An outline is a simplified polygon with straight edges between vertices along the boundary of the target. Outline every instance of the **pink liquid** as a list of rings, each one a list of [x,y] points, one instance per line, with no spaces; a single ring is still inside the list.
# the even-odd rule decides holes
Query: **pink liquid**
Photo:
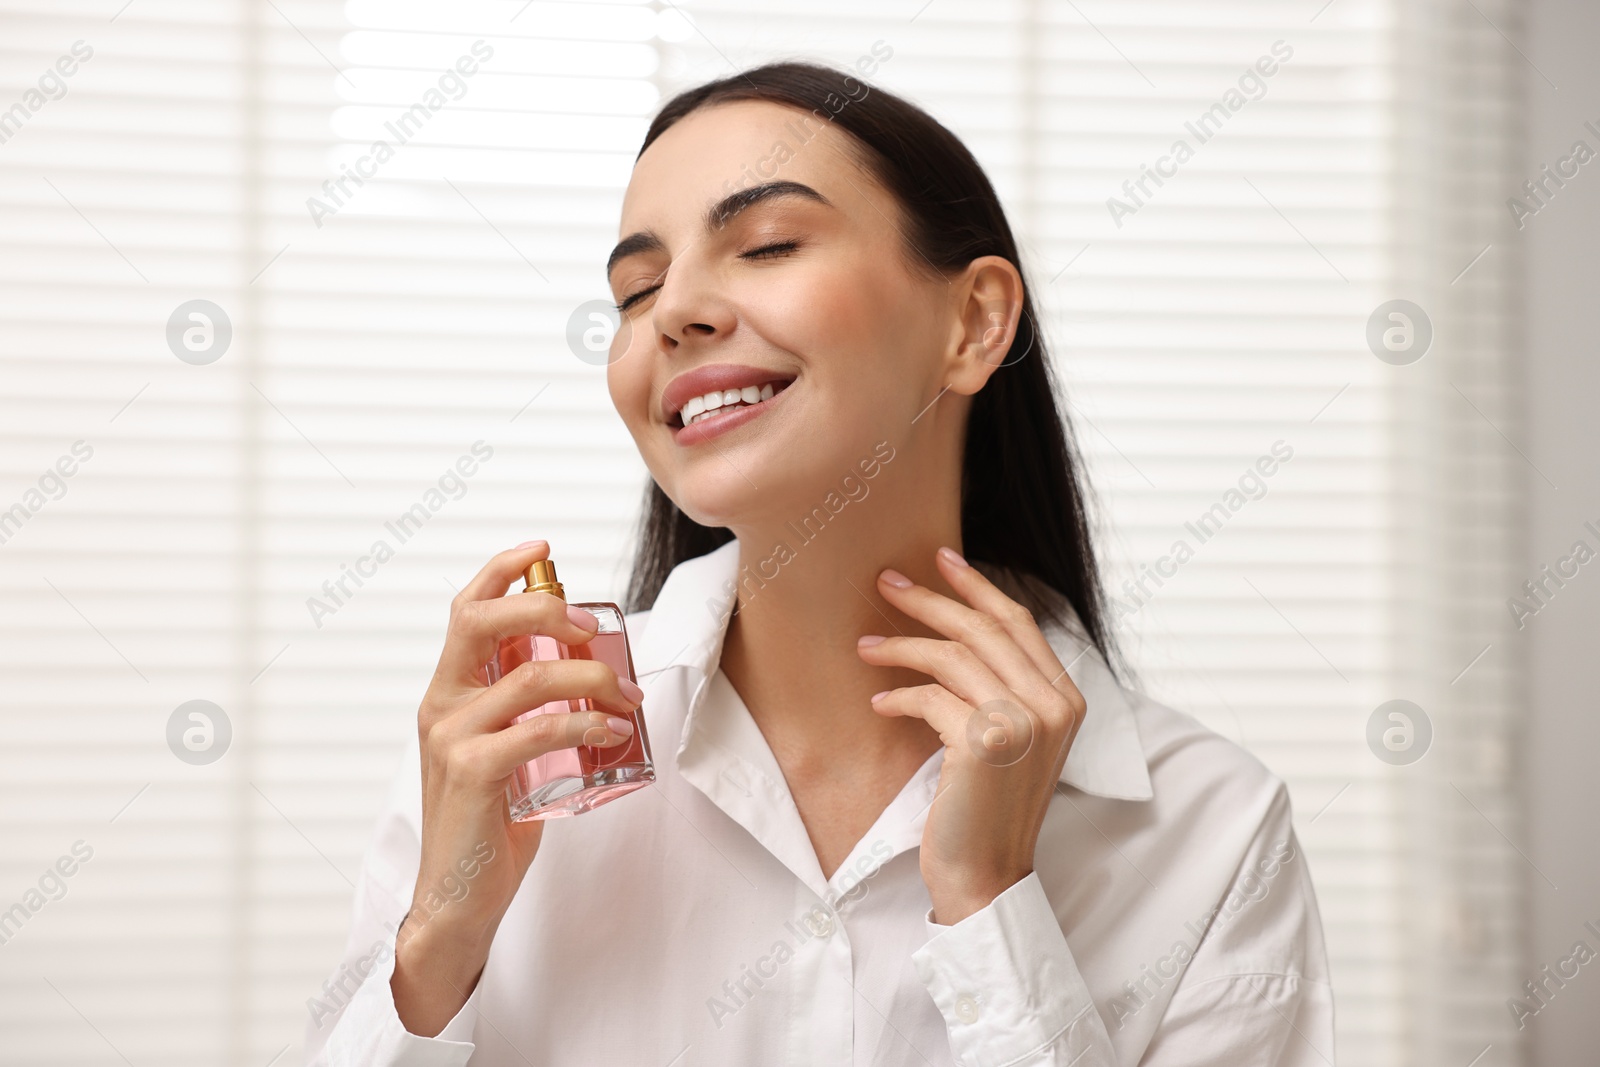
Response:
[[[632,713],[603,707],[588,698],[552,701],[518,717],[517,723],[536,715],[598,710],[629,720],[635,729],[627,743],[612,748],[589,746],[555,750],[518,767],[507,790],[512,819],[519,821],[573,815],[588,811],[654,781],[654,771],[641,707]],[[490,685],[525,662],[564,659],[594,659],[609,665],[620,677],[635,680],[621,609],[611,604],[577,604],[600,619],[600,632],[585,644],[569,646],[543,635],[518,636],[501,641],[496,658],[484,666],[484,677]]]

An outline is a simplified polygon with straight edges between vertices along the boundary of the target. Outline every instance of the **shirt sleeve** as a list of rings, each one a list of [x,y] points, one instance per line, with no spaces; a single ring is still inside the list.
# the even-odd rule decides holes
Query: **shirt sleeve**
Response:
[[[357,880],[350,931],[340,964],[318,992],[307,1000],[306,1064],[315,1067],[464,1067],[475,1049],[472,1038],[481,986],[475,989],[458,1013],[436,1037],[426,1038],[409,1033],[398,1017],[390,984],[393,972],[395,933],[408,909],[420,859],[420,769],[416,738],[412,738]]]
[[[931,909],[924,918],[929,940],[912,955],[914,967],[946,1021],[953,1056],[964,1067],[1117,1067],[1111,1042],[1037,874],[1031,873],[996,897],[989,905],[950,927],[934,922]]]
[[[1150,1067],[1334,1067],[1334,1006],[1320,916],[1306,860],[1293,829],[1287,792],[1280,786],[1265,820],[1242,860],[1227,893],[1217,903],[1209,924],[1170,999],[1140,1063]]]
[[[1182,952],[1183,975],[1169,997],[1154,989],[1149,1001],[1114,1000],[1107,1015],[1098,1010],[1036,872],[998,895],[989,905],[952,926],[937,925],[930,910],[924,918],[929,940],[912,955],[914,966],[945,1020],[955,1061],[967,1067],[1113,1067],[1120,1063],[1109,1027],[1122,1028],[1130,1014],[1159,1012],[1159,1019],[1138,1063],[1149,1067],[1333,1067],[1333,1006],[1320,920],[1309,875],[1291,826],[1287,794],[1281,789],[1241,861],[1237,877],[1219,901],[1208,929],[1192,953]]]

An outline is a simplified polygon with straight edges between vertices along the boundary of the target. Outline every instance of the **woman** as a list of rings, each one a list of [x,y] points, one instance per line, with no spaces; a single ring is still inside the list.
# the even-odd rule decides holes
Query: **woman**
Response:
[[[1228,1064],[1332,1063],[1332,1007],[1320,922],[1283,785],[1237,746],[1117,684],[1078,478],[1012,234],[985,174],[958,140],[918,108],[835,70],[778,63],[700,87],[671,101],[650,126],[627,189],[609,278],[622,318],[607,373],[611,395],[653,476],[628,616],[640,686],[593,662],[565,661],[485,687],[475,672],[508,633],[586,642],[594,621],[548,594],[501,596],[550,546],[535,540],[495,556],[455,600],[440,664],[421,706],[418,735],[364,867],[346,960],[313,1003],[309,1045],[334,1064]],[[603,712],[513,718],[549,700],[584,696],[644,715],[659,781],[576,820],[510,823],[504,789],[514,766],[556,748],[625,743]],[[772,384],[771,399],[706,414],[688,401],[709,391]]]

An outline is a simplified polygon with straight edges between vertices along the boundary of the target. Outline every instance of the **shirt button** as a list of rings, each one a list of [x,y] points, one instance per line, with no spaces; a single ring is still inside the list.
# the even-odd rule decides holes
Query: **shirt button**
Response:
[[[835,927],[834,919],[831,914],[824,914],[815,920],[813,927],[814,933],[818,938],[825,939],[831,937]]]
[[[979,1018],[979,1007],[977,1002],[972,996],[963,994],[955,1001],[955,1012],[957,1017],[961,1022],[969,1024],[973,1023]]]

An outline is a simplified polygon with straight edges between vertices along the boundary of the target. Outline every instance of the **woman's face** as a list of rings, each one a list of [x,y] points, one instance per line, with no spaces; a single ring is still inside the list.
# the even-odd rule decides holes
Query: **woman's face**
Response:
[[[800,111],[764,102],[737,102],[698,110],[672,126],[638,159],[623,203],[618,251],[609,272],[613,296],[625,307],[608,366],[609,391],[654,478],[684,512],[701,524],[733,527],[794,517],[809,510],[883,440],[898,448],[908,442],[915,418],[944,388],[945,357],[956,345],[960,323],[947,283],[909,270],[903,258],[896,202],[846,153],[847,135]]]

